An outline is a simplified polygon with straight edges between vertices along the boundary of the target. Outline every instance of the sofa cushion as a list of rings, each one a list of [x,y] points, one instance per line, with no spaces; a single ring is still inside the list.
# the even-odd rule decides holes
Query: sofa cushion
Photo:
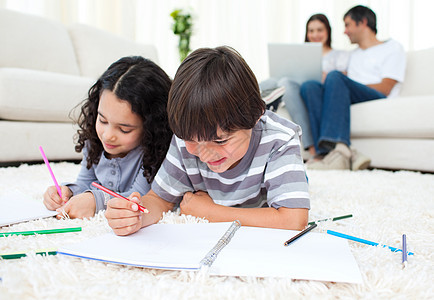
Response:
[[[351,105],[351,137],[373,137],[396,138],[408,138],[412,139],[423,138],[434,138],[434,120],[433,116],[434,106],[434,94],[427,96],[421,96],[399,97],[369,101]]]
[[[80,70],[82,76],[90,77],[96,79],[114,62],[124,56],[139,55],[158,63],[157,51],[155,47],[151,45],[143,45],[102,30],[82,24],[74,24],[70,26],[69,31],[75,50]]]
[[[429,66],[434,66],[434,47],[426,49],[415,51],[408,52],[407,57],[407,67],[404,82],[401,88],[400,96],[421,95],[434,95],[434,85],[432,82],[432,70]]]
[[[0,39],[1,43],[0,52],[0,67],[22,68],[63,73],[68,74],[78,75],[79,71],[73,47],[68,32],[64,26],[60,23],[39,17],[8,10],[0,9]]]
[[[75,153],[74,144],[74,135],[76,134],[78,127],[70,123],[40,122],[26,122],[8,121],[0,120],[0,135],[3,142],[0,144],[1,162],[8,162],[41,161],[42,157],[38,146],[43,146],[45,152],[50,160],[78,160],[82,158],[82,153]]]
[[[0,119],[27,121],[42,121],[71,122],[69,115],[70,111],[78,104],[87,97],[87,93],[94,81],[93,79],[70,75],[41,71],[19,69],[17,68],[0,68]]]

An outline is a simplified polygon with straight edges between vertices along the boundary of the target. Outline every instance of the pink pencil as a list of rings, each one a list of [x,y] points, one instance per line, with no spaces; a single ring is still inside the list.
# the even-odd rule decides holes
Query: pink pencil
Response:
[[[60,197],[62,197],[60,186],[58,184],[53,172],[51,168],[48,160],[43,150],[42,146],[40,146],[39,149],[41,153],[45,163],[48,169],[53,180],[57,190]]]
[[[117,193],[95,182],[90,183],[95,187],[96,187],[116,198],[121,198],[125,200],[133,202],[129,199],[120,195]],[[138,205],[138,209],[143,212],[145,213],[149,213],[149,211],[144,207],[137,203],[136,204]]]

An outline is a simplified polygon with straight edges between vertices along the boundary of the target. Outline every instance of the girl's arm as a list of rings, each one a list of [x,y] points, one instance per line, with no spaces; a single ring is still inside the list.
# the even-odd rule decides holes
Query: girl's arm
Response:
[[[138,165],[137,173],[135,174],[135,178],[133,182],[131,187],[128,190],[122,191],[119,194],[125,197],[126,197],[130,196],[133,192],[137,192],[141,195],[145,195],[150,191],[151,187],[151,183],[148,183],[147,179],[146,178],[143,174],[143,169],[140,168],[140,165]],[[133,174],[132,174],[128,176],[133,176]]]
[[[70,199],[74,195],[80,194],[89,188],[89,181],[91,182],[96,179],[95,174],[93,168],[89,169],[86,168],[86,161],[87,153],[84,149],[83,154],[83,158],[81,162],[81,168],[75,182],[62,182],[61,185],[62,199],[58,194],[57,190],[52,186],[48,187],[44,195],[44,203],[47,208],[51,210],[56,210],[65,205]]]
[[[97,180],[95,173],[95,170],[93,165],[90,169],[87,169],[87,157],[88,152],[86,147],[82,149],[83,157],[83,158],[80,164],[81,166],[79,173],[75,182],[63,183],[62,184],[62,185],[66,185],[71,191],[73,195],[78,195],[76,194],[82,193],[90,188],[91,181],[92,182]]]

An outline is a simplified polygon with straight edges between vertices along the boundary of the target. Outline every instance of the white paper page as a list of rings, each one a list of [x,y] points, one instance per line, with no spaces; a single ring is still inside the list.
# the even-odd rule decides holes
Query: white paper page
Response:
[[[115,263],[145,267],[163,269],[186,270],[196,270],[200,268],[200,262],[214,246],[230,226],[232,223],[202,223],[198,224],[155,224],[142,229],[135,233],[129,236],[117,236],[113,233],[108,234],[76,244],[60,247],[57,254],[64,254]]]
[[[18,192],[12,192],[7,194],[0,197],[0,227],[26,221],[33,220],[41,218],[50,217],[54,216],[58,214],[56,211],[51,211],[47,209],[43,203],[38,201],[30,200],[28,196]]]
[[[360,271],[346,240],[337,238],[323,233],[309,232],[289,245],[285,247],[284,242],[299,232],[295,231],[250,227],[241,227],[229,244],[222,250],[209,271],[217,275],[249,276],[262,277],[289,277],[295,279],[300,279],[324,281],[358,283],[362,282]]]

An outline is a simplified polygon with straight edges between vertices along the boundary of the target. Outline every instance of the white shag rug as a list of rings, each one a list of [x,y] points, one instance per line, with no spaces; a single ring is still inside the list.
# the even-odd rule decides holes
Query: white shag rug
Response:
[[[353,218],[335,222],[326,222],[319,230],[330,229],[387,245],[400,248],[403,233],[407,234],[408,250],[416,253],[408,258],[408,268],[401,268],[401,253],[394,253],[384,248],[370,246],[354,242],[348,242],[361,271],[364,283],[360,285],[354,284],[307,281],[286,279],[206,276],[184,271],[169,271],[123,266],[57,255],[44,257],[29,252],[27,257],[15,260],[0,260],[0,299],[219,299],[409,299],[434,299],[434,175],[406,171],[392,172],[380,170],[354,171],[308,171],[311,199],[310,220],[349,214],[353,214]],[[83,226],[83,232],[32,236],[12,236],[0,238],[0,253],[55,248],[61,244],[72,243],[102,234],[110,231],[103,214],[99,214],[93,218],[85,220],[57,220],[53,218],[33,221],[0,228],[1,232]],[[48,185],[53,185],[45,164],[15,167],[0,168],[0,196],[10,191],[20,191],[35,201],[42,201],[42,195]],[[74,180],[79,170],[79,166],[71,163],[53,163],[51,168],[59,181]],[[198,219],[172,212],[165,215],[162,222],[173,223],[206,222]]]

